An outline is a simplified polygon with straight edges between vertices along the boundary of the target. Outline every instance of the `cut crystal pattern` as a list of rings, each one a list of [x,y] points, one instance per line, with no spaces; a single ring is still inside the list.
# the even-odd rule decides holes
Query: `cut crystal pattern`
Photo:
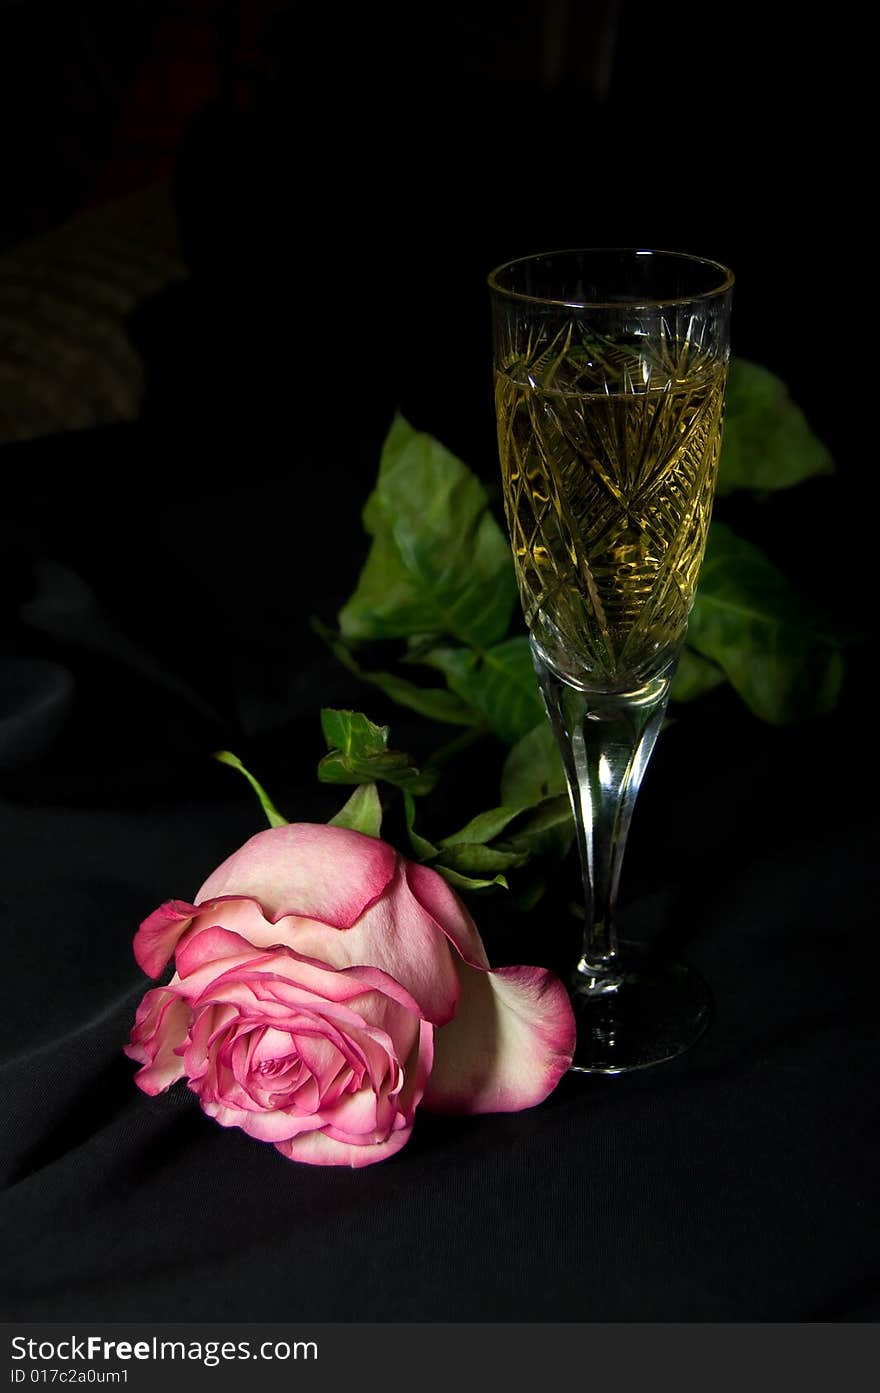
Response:
[[[635,686],[669,655],[683,638],[704,552],[719,451],[726,364],[703,354],[688,337],[677,344],[671,335],[644,347],[636,334],[617,342],[589,338],[571,322],[547,344],[528,344],[527,351],[497,374],[497,413],[506,509],[523,608],[528,626],[550,662],[564,672],[574,665],[611,690]]]

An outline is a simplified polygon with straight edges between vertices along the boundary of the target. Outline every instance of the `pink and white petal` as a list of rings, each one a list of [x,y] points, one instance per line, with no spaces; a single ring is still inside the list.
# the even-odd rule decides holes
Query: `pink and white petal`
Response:
[[[233,1005],[242,1021],[254,1022],[285,1021],[291,1017],[292,1008],[290,1004],[278,998],[272,989],[274,985],[271,979],[262,978],[259,973],[250,972],[247,978],[232,971],[222,980],[216,978],[207,981],[193,1003],[193,1011],[223,1004]],[[299,998],[302,1009],[308,1010],[315,1000],[304,993]],[[189,993],[185,987],[195,979],[190,977],[179,993],[189,999]],[[249,968],[250,964],[244,964],[243,972]]]
[[[387,1077],[389,1061],[394,1059],[396,1054],[394,1042],[380,1027],[368,1026],[356,1018],[341,1025],[340,1033],[345,1035],[345,1054],[363,1085],[378,1093]],[[326,1023],[331,1028],[338,1023],[333,1013],[340,1008],[327,1008]],[[414,1029],[418,1023],[414,1017]]]
[[[145,1093],[154,1096],[166,1090],[185,1075],[184,1063],[176,1051],[186,1041],[190,1018],[189,1005],[164,987],[147,992],[138,1011],[130,1045],[124,1047],[125,1055],[144,1065],[135,1076],[135,1082]]]
[[[326,1122],[322,1130],[322,1134],[329,1139],[339,1142],[359,1146],[370,1147],[381,1144],[390,1136],[394,1134],[393,1121],[394,1114],[392,1110],[387,1125],[375,1127],[369,1130],[350,1132],[343,1128],[335,1126],[332,1121]]]
[[[198,1081],[202,1091],[232,1109],[252,1114],[264,1111],[266,1104],[264,1100],[238,1082],[228,1067],[219,1065],[203,1082],[195,1079],[189,1080],[192,1087]]]
[[[282,1112],[250,1111],[231,1106],[208,1093],[204,1093],[192,1082],[189,1087],[199,1096],[200,1105],[206,1114],[225,1127],[237,1127],[256,1139],[275,1143],[288,1140],[300,1133],[321,1127],[324,1123],[319,1114],[305,1115]]]
[[[295,1045],[297,1053],[318,1085],[321,1092],[335,1080],[346,1063],[344,1056],[334,1041],[328,1039],[326,1032],[314,1030],[297,1030],[295,1036]]]
[[[297,952],[323,961],[340,970],[367,964],[387,974],[402,986],[418,1004],[421,1015],[436,1025],[452,1019],[458,998],[458,981],[445,936],[410,891],[405,872],[401,865],[389,890],[345,933],[334,933],[322,926],[301,925],[297,935]]]
[[[349,1012],[345,1020],[339,1020],[338,1014],[346,1009],[319,1003],[319,1008],[292,1013],[289,1009],[274,1003],[266,1003],[258,1008],[260,1014],[251,1019],[242,1018],[240,1029],[255,1027],[261,1032],[275,1019],[278,1028],[290,1036],[295,1048],[302,1039],[311,1037],[324,1040],[338,1055],[340,1068],[347,1068],[361,1077],[365,1070],[364,1046],[353,1039],[353,1031],[364,1033],[363,1024],[355,1014]],[[367,1039],[367,1047],[383,1049],[383,1036],[376,1045]],[[270,1016],[265,1008],[270,1004],[277,1007],[278,1015]],[[331,1010],[338,1012],[336,1019],[330,1014]]]
[[[213,958],[210,953],[214,934],[225,935],[227,931],[214,928],[204,930],[191,941],[194,945],[206,937],[204,961],[196,967],[192,960],[188,964],[191,968],[186,977],[181,977],[173,983],[179,993],[198,1006],[214,1000],[237,1001],[243,1009],[248,1005],[271,999],[271,992],[260,992],[260,983],[271,981],[272,973],[265,965],[271,960],[265,950],[257,950],[248,945],[239,952],[224,958]],[[303,999],[308,999],[309,993],[303,991]]]
[[[191,1014],[192,1021],[186,1046],[187,1071],[190,1077],[203,1070],[199,1061],[207,1061],[211,1049],[218,1037],[228,1031],[230,1026],[238,1019],[239,1014],[234,1005],[221,1004],[217,1006],[209,1006]]]
[[[321,1106],[326,1109],[331,1108],[343,1095],[352,1093],[358,1090],[362,1083],[362,1077],[356,1074],[351,1065],[344,1063],[335,1077],[323,1085],[321,1092]]]
[[[391,1115],[383,1127],[379,1116],[380,1101],[373,1089],[366,1088],[342,1099],[328,1111],[321,1110],[325,1128],[329,1134],[357,1144],[360,1138],[369,1135],[371,1141],[384,1138],[391,1129]]]
[[[374,984],[378,990],[386,989],[387,995],[418,1013],[418,1006],[401,987],[385,974],[369,968],[353,972],[338,970],[281,945],[257,951],[239,935],[217,926],[210,926],[190,937],[177,958],[180,975],[179,990],[190,999],[246,999],[250,996],[260,1002],[276,1000],[292,1006],[336,1002],[343,1004],[357,998]]]
[[[215,870],[201,888],[196,898],[199,903],[222,895],[251,896],[260,903],[268,918],[275,921],[290,914],[319,920],[338,929],[348,929],[383,892],[394,875],[398,858],[394,849],[382,841],[348,829],[321,824],[302,823],[271,828],[254,836]]]
[[[290,1037],[303,1032],[322,1034],[337,1048],[344,1063],[360,1080],[367,1073],[373,1087],[378,1088],[387,1070],[387,1059],[395,1055],[395,1043],[380,1026],[367,1024],[359,1013],[351,1010],[343,1003],[310,1000],[302,1009],[295,1005],[297,993],[290,983],[274,982],[278,988],[291,987],[292,1005],[286,1006],[274,1001],[259,1002],[254,1005],[252,1018],[246,1013],[251,1004],[245,999],[239,1029],[255,1025],[264,1030],[273,1022],[283,1035]],[[248,983],[232,977],[226,984],[213,984],[199,1003],[199,1011],[216,1010],[227,998],[238,999],[248,995]],[[403,1024],[400,1028],[401,1050],[409,1048],[409,1040],[417,1029],[418,1017],[386,1001],[387,1006],[403,1013]],[[187,1071],[191,1079],[205,1071],[195,1067],[198,1062],[194,1056]],[[359,1000],[364,1001],[362,984],[352,981],[361,993]]]
[[[387,1159],[402,1149],[410,1138],[412,1127],[406,1127],[391,1133],[385,1141],[367,1145],[354,1145],[334,1140],[321,1131],[309,1132],[276,1144],[277,1149],[288,1158],[305,1164],[347,1166],[359,1168]]]
[[[260,951],[280,946],[303,952],[303,956],[321,958],[321,954],[300,950],[299,939],[306,934],[311,941],[323,941],[322,938],[336,939],[345,931],[307,916],[287,914],[272,918],[256,898],[227,895],[204,901],[197,907],[198,914],[189,931],[189,935],[209,926],[220,926],[239,934]]]
[[[257,897],[225,895],[198,904],[198,915],[193,924],[193,933],[216,924],[240,935],[256,947],[261,948],[281,941],[276,928],[265,915]]]
[[[243,1120],[239,1125],[249,1135],[258,1140],[276,1143],[319,1128],[323,1124],[320,1111],[315,1112],[278,1110],[273,1112],[263,1111],[243,1114]]]
[[[261,951],[277,947],[285,947],[299,952],[298,938],[303,931],[311,935],[322,934],[335,939],[344,931],[307,917],[289,914],[272,919],[256,898],[227,895],[202,902],[188,932],[187,938],[208,927],[217,926],[239,934],[255,948]],[[307,957],[316,955],[305,953]]]
[[[401,984],[388,973],[374,966],[360,965],[353,967],[340,969],[337,975],[361,983],[364,987],[385,998],[390,1002],[396,1003],[414,1015],[420,1016],[419,1002]]]
[[[489,969],[489,961],[479,933],[467,909],[443,877],[428,867],[414,863],[407,863],[406,876],[409,889],[422,910],[428,915],[457,950],[460,956],[473,967]]]
[[[281,1088],[267,1094],[267,1106],[274,1110],[282,1110],[297,1116],[320,1116],[321,1095],[316,1081],[312,1078],[305,1078],[294,1088]]]
[[[251,1058],[251,1070],[263,1069],[282,1059],[289,1059],[295,1048],[294,1040],[289,1029],[279,1029],[273,1026],[267,1026],[260,1034],[259,1039]]]
[[[193,925],[195,932],[180,946],[176,959],[176,966],[179,977],[185,979],[207,964],[213,964],[217,973],[226,970],[222,962],[218,964],[218,960],[229,958],[246,959],[258,956],[253,944],[239,933],[215,924],[199,928],[197,920]]]
[[[267,1080],[263,1074],[252,1070],[251,1061],[255,1044],[260,1038],[260,1029],[249,1029],[239,1034],[218,1053],[216,1062],[217,1074],[217,1094],[236,1106],[251,1110],[252,1106],[264,1107],[275,1080]]]
[[[272,918],[256,897],[231,895],[216,896],[191,907],[196,913],[183,937],[183,942],[209,927],[221,927],[238,934],[255,948],[260,950],[280,946],[296,949],[301,924],[310,931],[321,930],[336,937],[341,931],[313,919],[288,914]]]
[[[543,968],[513,967],[484,972],[461,965],[462,992],[455,1019],[436,1033],[434,1066],[425,1088],[424,1107],[435,1112],[471,1114],[490,1112],[511,1112],[535,1106],[548,1096],[570,1065],[575,1042],[575,1022],[568,995],[559,979]]]
[[[392,1041],[396,1056],[402,1060],[406,1058],[418,1033],[422,1018],[417,1002],[386,974],[374,969],[360,968],[350,970],[353,979],[363,983],[363,993],[345,1003],[362,1021],[370,1031],[377,1030]]]
[[[157,1047],[155,1039],[167,1007],[175,997],[175,992],[166,986],[151,989],[146,992],[137,1006],[129,1044],[124,1048],[129,1057],[145,1063],[153,1058]]]
[[[315,964],[299,961],[285,950],[284,957],[269,955],[237,964],[208,982],[196,1002],[197,1011],[231,1002],[238,1005],[242,1021],[259,1020],[265,1026],[272,1024],[285,1031],[330,1027],[331,1037],[338,1041],[367,1039],[393,1054],[395,1046],[387,1028],[392,1026],[405,1042],[407,1051],[419,1018],[417,1005],[401,989],[373,969],[359,969],[352,973],[328,971]],[[395,998],[380,988],[365,985],[368,977],[397,992]],[[287,972],[308,978],[309,986],[285,976]],[[179,989],[183,993],[200,972],[181,982]]]
[[[135,935],[133,944],[136,961],[143,971],[153,979],[159,976],[172,955],[179,940],[188,927],[192,919],[198,912],[195,906],[179,900],[169,900],[162,904],[143,921]]]
[[[263,999],[264,992],[271,992],[275,1002],[286,1002],[292,1015],[282,1023],[284,1029],[299,1036],[323,1036],[339,1050],[337,1069],[350,1058],[354,1047],[366,1061],[379,1069],[384,1054],[405,1060],[419,1034],[421,1021],[418,1004],[400,985],[382,971],[368,966],[332,973],[335,1001],[329,997],[309,999],[298,984],[288,982],[278,976],[255,978],[248,974],[246,985],[261,997],[257,1010],[262,1011],[269,1003]],[[225,984],[220,983],[211,993],[211,1000],[222,999]]]
[[[247,1085],[251,1070],[251,1062],[255,1050],[260,1042],[263,1027],[248,1023],[240,1023],[231,1040],[224,1044],[218,1055],[218,1059],[228,1066],[233,1076],[243,1088]]]
[[[432,1071],[434,1060],[434,1043],[436,1032],[434,1027],[426,1021],[421,1021],[418,1039],[416,1040],[404,1065],[404,1082],[397,1099],[398,1115],[411,1125],[417,1107],[422,1100],[429,1077]]]
[[[266,1106],[264,1099],[255,1092],[253,1076],[235,1067],[243,1055],[247,1057],[250,1036],[260,1034],[262,1026],[234,1025],[219,1020],[222,1011],[209,1009],[201,1012],[190,1033],[190,1041],[182,1052],[187,1079],[192,1087],[198,1084],[199,1091],[223,1100],[228,1106],[254,1111]]]
[[[356,986],[345,983],[334,969],[275,940],[259,946],[238,932],[210,921],[211,915],[207,914],[193,922],[184,942],[177,951],[177,963],[180,991],[192,999],[202,995],[214,983],[225,985],[230,981],[257,981],[260,976],[298,983],[302,991],[320,1001],[337,993],[344,999],[357,994]],[[265,938],[275,934],[275,927],[264,922]],[[339,931],[330,930],[336,937]]]
[[[300,952],[285,948],[268,951],[255,962],[255,970],[272,981],[273,990],[277,990],[280,999],[286,999],[286,992],[291,989],[306,996],[310,995],[317,1001],[346,1005],[358,1000],[366,991],[379,994],[417,1015],[420,1009],[413,997],[389,974],[374,966],[360,966],[337,969]]]

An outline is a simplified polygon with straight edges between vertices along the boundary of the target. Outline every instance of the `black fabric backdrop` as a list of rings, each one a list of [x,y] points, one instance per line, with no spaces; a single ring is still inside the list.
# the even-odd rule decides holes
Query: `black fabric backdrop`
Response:
[[[880,1311],[876,844],[870,663],[857,649],[839,711],[794,731],[761,727],[726,690],[712,695],[665,731],[646,776],[625,865],[620,919],[626,933],[681,954],[704,974],[716,1002],[711,1032],[682,1060],[626,1078],[565,1081],[542,1107],[516,1116],[441,1120],[420,1114],[412,1141],[394,1160],[357,1172],[304,1168],[204,1117],[186,1089],[145,1099],[122,1052],[144,981],[130,954],[134,928],[165,897],[190,897],[211,869],[262,824],[246,786],[209,759],[218,746],[234,747],[295,819],[327,819],[340,800],[316,782],[320,704],[362,706],[417,748],[421,727],[336,666],[307,623],[313,613],[331,622],[365,555],[358,515],[395,405],[457,449],[488,479],[494,468],[483,274],[493,262],[537,244],[632,241],[679,246],[729,260],[739,275],[736,349],[783,372],[839,459],[839,477],[730,514],[834,610],[859,591],[853,627],[865,630],[873,602],[852,500],[863,487],[852,415],[840,416],[815,323],[838,325],[848,232],[837,220],[843,177],[832,158],[813,170],[814,139],[780,143],[793,118],[782,104],[771,142],[753,139],[728,111],[737,64],[685,64],[687,81],[716,117],[692,133],[686,178],[674,188],[655,146],[633,182],[614,163],[658,92],[645,41],[602,118],[622,136],[616,146],[587,122],[583,157],[609,195],[569,204],[572,148],[547,151],[539,122],[514,147],[498,143],[503,104],[436,103],[411,72],[404,111],[381,95],[346,126],[346,148],[314,144],[314,88],[248,120],[206,112],[181,155],[176,195],[193,278],[142,307],[130,328],[146,359],[149,393],[143,422],[4,448],[4,703],[0,725],[4,999],[2,1029],[2,1314],[15,1319],[760,1321],[873,1319]],[[479,913],[494,962],[556,962],[572,936],[564,905],[578,890],[573,866],[551,899],[519,920],[497,898]],[[471,810],[485,770],[476,762],[447,790],[447,811]],[[798,113],[800,136],[821,136],[825,107]],[[543,153],[544,205],[534,203],[531,161]],[[768,81],[754,90],[765,118],[776,110]],[[797,91],[791,67],[777,66],[782,96]],[[733,34],[737,62],[750,52],[744,28]],[[770,204],[754,198],[755,162]]]

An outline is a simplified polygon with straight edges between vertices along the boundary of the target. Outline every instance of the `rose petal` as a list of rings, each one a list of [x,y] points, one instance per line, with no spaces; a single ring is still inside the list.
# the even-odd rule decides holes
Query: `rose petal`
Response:
[[[273,919],[264,914],[259,902],[252,898],[240,898],[232,896],[221,896],[200,905],[187,934],[187,939],[209,927],[221,927],[239,934],[257,949],[281,946],[297,949],[299,936],[304,933],[317,931],[336,938],[347,932],[304,916],[287,914]]]
[[[383,1100],[371,1089],[366,1088],[341,1100],[334,1106],[330,1117],[325,1116],[324,1130],[340,1139],[358,1144],[366,1134],[371,1134],[373,1140],[383,1140],[391,1129],[394,1109],[384,1121],[381,1117]]]
[[[260,928],[264,936],[262,942],[266,944],[278,942],[278,935],[273,926],[264,917],[258,903],[253,900],[222,896],[197,906],[181,900],[168,900],[143,921],[134,937],[134,954],[139,965],[146,974],[154,978],[159,976],[172,955],[179,947],[181,939],[185,940],[208,927],[216,927],[218,915],[222,916],[226,929],[243,930],[251,942],[249,930]]]
[[[280,1029],[274,1026],[269,1026],[260,1032],[259,1040],[253,1053],[250,1068],[259,1070],[280,1059],[288,1059],[294,1051],[295,1047],[294,1041],[289,1029]]]
[[[397,1100],[397,1104],[401,1118],[410,1126],[416,1110],[423,1098],[427,1081],[433,1069],[436,1030],[429,1022],[421,1021],[419,1035],[404,1066],[404,1083]]]
[[[206,1094],[202,1080],[189,1083],[190,1089],[198,1095],[203,1111],[225,1127],[237,1127],[259,1140],[274,1142],[284,1141],[304,1132],[322,1127],[325,1121],[320,1114],[292,1114],[281,1111],[251,1111],[237,1108]]]
[[[382,841],[348,829],[320,824],[293,824],[269,829],[256,835],[215,870],[196,896],[197,904],[220,896],[253,897],[261,904],[267,917],[274,921],[288,914],[318,919],[339,929],[348,929],[382,893],[394,875],[398,857],[392,847]]]
[[[379,967],[360,965],[338,969],[281,945],[273,945],[269,951],[255,951],[245,938],[224,928],[213,925],[194,934],[178,952],[179,991],[192,1001],[203,996],[217,1000],[218,989],[234,981],[253,985],[259,976],[289,984],[297,989],[303,1002],[310,997],[317,1002],[350,1003],[366,991],[378,993],[417,1016],[421,1014],[418,1002],[397,979]],[[338,931],[328,930],[332,942],[340,937]],[[441,958],[442,967],[448,974],[445,958]]]
[[[417,1019],[421,1014],[418,1002],[403,986],[399,981],[386,972],[376,967],[359,964],[355,966],[341,969],[337,975],[360,984],[364,990],[377,994],[385,998],[386,1002],[393,1002],[403,1007]],[[383,1009],[388,1009],[383,1002]],[[373,1020],[372,1016],[364,1019]]]
[[[384,1076],[386,1056],[405,1058],[418,1031],[419,1015],[415,1002],[410,1005],[402,989],[393,984],[402,1001],[381,988],[386,975],[369,968],[333,975],[333,995],[344,999],[335,1001],[306,989],[280,973],[272,974],[251,960],[208,982],[201,994],[193,999],[192,1007],[201,1028],[192,1032],[192,1045],[186,1056],[186,1072],[191,1078],[203,1072],[208,1040],[201,1027],[203,1016],[211,1011],[211,1033],[216,1033],[213,1023],[218,1007],[233,1008],[239,1018],[234,1030],[270,1027],[287,1033],[303,1031],[326,1035],[351,1065],[356,1063],[353,1049],[376,1082]],[[195,979],[189,977],[177,989],[188,998],[187,985]],[[368,986],[361,978],[362,973],[377,980],[377,986]],[[277,965],[285,972],[291,965],[282,958]],[[266,960],[263,967],[273,967],[273,959]],[[294,969],[304,965],[293,958]]]
[[[152,1096],[164,1091],[184,1076],[184,1063],[175,1051],[186,1039],[190,1016],[188,1004],[165,987],[150,990],[145,995],[136,1013],[136,1021],[129,1044],[124,1047],[124,1054],[145,1066],[135,1076],[135,1081],[144,1092]]]
[[[401,1086],[396,1093],[376,1099],[376,1124],[387,1132],[407,1129],[411,1129],[416,1109],[422,1098],[426,1081],[432,1069],[434,1029],[429,1023],[421,1021],[419,1038],[415,1042],[401,1074]],[[332,1111],[324,1109],[328,1122],[323,1130],[324,1134],[338,1141],[357,1143],[359,1127],[355,1125],[355,1118],[369,1116],[367,1106],[359,1094]]]
[[[402,864],[390,888],[346,933],[339,934],[321,924],[301,922],[296,928],[295,945],[298,953],[327,963],[338,970],[368,964],[387,974],[402,986],[417,1002],[422,1016],[437,1026],[450,1020],[455,1012],[459,989],[458,980],[444,932],[413,895]]]
[[[297,1030],[295,1041],[296,1051],[316,1083],[322,1096],[346,1066],[346,1059],[335,1042],[317,1029],[310,1033],[303,1030]]]
[[[559,979],[542,967],[512,967],[489,971],[475,970],[463,964],[460,969],[462,991],[455,1019],[436,1033],[434,1066],[425,1088],[424,1105],[432,1111],[465,1114],[517,1111],[540,1103],[551,1092],[570,1065],[575,1042],[575,1022],[568,995]]]
[[[299,989],[302,1001],[345,1001],[358,995],[363,988],[356,977],[349,977],[283,946],[257,950],[236,935],[212,925],[189,940],[178,958],[183,970],[176,987],[187,999],[214,998],[219,990],[231,983],[246,983],[264,978],[268,981],[275,978]],[[243,946],[236,952],[236,940]]]
[[[134,954],[139,966],[149,976],[155,978],[159,976],[172,954],[180,938],[197,912],[195,906],[179,900],[169,900],[161,905],[142,922],[134,938]]]
[[[385,1141],[366,1145],[354,1145],[336,1140],[319,1131],[304,1133],[276,1144],[278,1150],[289,1159],[313,1165],[342,1165],[359,1168],[384,1160],[402,1149],[409,1139],[412,1128],[408,1126],[391,1133]]]
[[[488,969],[490,965],[481,938],[474,922],[464,905],[446,881],[439,874],[428,867],[409,862],[406,867],[406,876],[410,890],[416,901],[437,925],[442,932],[455,947],[462,958],[473,966]]]
[[[427,867],[409,863],[406,874],[414,896],[445,934],[463,960],[458,967],[462,992],[454,1020],[439,1031],[435,1043],[435,1065],[425,1090],[425,1106],[437,1111],[464,1113],[512,1111],[536,1105],[550,1093],[570,1064],[575,1040],[575,1023],[569,998],[560,980],[542,968],[518,967],[491,971],[482,941],[470,915],[447,883]]]
[[[207,964],[217,964],[216,971],[225,970],[220,960],[231,957],[245,958],[257,956],[253,944],[240,934],[215,924],[200,929],[194,924],[197,930],[178,950],[176,958],[177,973],[181,979],[189,977],[197,970]]]

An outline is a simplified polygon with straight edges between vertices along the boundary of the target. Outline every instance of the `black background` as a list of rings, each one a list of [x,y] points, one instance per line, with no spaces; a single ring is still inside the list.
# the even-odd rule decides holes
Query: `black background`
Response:
[[[143,983],[129,955],[133,928],[164,897],[191,895],[213,866],[260,826],[244,786],[208,758],[221,744],[237,750],[297,820],[328,818],[339,799],[315,781],[321,703],[362,706],[417,749],[422,728],[335,666],[307,624],[315,612],[330,623],[364,560],[359,514],[396,406],[494,480],[486,271],[506,257],[561,244],[658,244],[717,258],[737,272],[734,349],[780,373],[837,459],[838,473],[761,506],[743,502],[729,514],[837,616],[866,633],[872,618],[870,403],[874,303],[866,188],[865,35],[853,10],[638,4],[279,6],[255,71],[237,68],[238,6],[199,5],[216,31],[216,90],[163,138],[190,278],[140,306],[128,326],[147,366],[142,420],[0,446],[5,493],[1,656],[60,664],[76,699],[56,738],[9,677],[3,714],[27,740],[3,745],[4,1057],[5,1313],[33,1319],[652,1320],[849,1320],[878,1313],[875,933],[870,661],[856,649],[838,713],[795,731],[763,728],[726,691],[709,698],[664,735],[643,790],[624,875],[624,928],[686,955],[713,986],[717,1019],[706,1041],[675,1065],[622,1080],[565,1082],[541,1109],[514,1117],[419,1121],[412,1142],[393,1162],[355,1174],[307,1169],[206,1120],[186,1092],[145,1100],[121,1051]],[[58,6],[0,6],[5,167],[0,246],[13,248],[107,194],[120,111],[171,6]],[[576,876],[527,921],[493,901],[480,919],[496,961],[552,961]],[[53,602],[68,604],[71,572],[90,586],[96,605],[48,634],[22,617],[45,561],[65,568]],[[481,768],[447,789],[447,812],[471,810]]]

